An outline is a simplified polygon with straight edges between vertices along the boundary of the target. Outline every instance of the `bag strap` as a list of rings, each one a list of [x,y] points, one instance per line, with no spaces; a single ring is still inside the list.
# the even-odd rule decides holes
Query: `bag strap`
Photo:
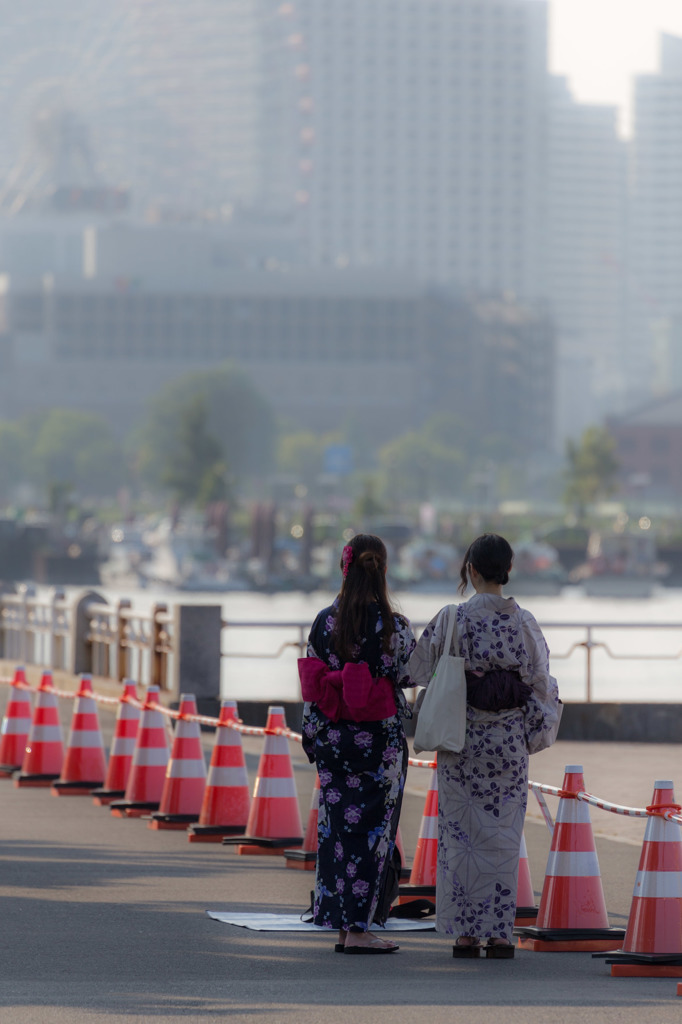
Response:
[[[447,607],[449,616],[443,653],[449,655],[451,654],[452,639],[456,617],[456,605],[451,605]]]

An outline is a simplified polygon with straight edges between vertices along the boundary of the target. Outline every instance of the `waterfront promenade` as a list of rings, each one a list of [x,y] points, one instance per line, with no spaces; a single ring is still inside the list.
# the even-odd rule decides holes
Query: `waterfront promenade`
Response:
[[[53,798],[47,790],[16,790],[10,782],[0,782],[0,894],[2,898],[0,1021],[6,1024],[75,1024],[192,1021],[231,1021],[311,1024],[355,1021],[482,1024],[497,1019],[514,1024],[570,1024],[593,1021],[662,1024],[679,1020],[682,1007],[674,979],[613,979],[604,963],[585,954],[541,954],[519,951],[514,962],[453,962],[447,941],[430,932],[410,932],[400,937],[401,952],[389,957],[351,959],[333,954],[332,937],[321,933],[269,933],[249,931],[209,920],[205,910],[300,912],[308,905],[312,874],[285,869],[278,857],[238,857],[232,848],[189,844],[183,832],[152,832],[143,821],[116,819],[84,797]],[[587,788],[600,796],[640,806],[649,801],[654,778],[669,777],[682,789],[678,747],[562,743],[530,760],[532,779],[560,785],[564,763],[584,763]],[[626,924],[644,825],[591,809],[611,924]],[[414,854],[429,772],[412,769],[401,828],[408,859]],[[534,887],[541,888],[550,837],[531,795],[526,833]],[[307,815],[314,775],[296,744],[291,744],[302,815]],[[244,743],[250,777],[255,776],[262,740],[248,737]],[[105,740],[110,737],[114,714],[100,712]],[[613,822],[634,826],[633,834],[607,834]],[[65,726],[71,704],[61,710]]]

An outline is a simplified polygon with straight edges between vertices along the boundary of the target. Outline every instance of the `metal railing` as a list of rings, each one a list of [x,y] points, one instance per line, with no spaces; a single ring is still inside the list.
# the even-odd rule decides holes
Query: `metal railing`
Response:
[[[0,658],[74,672],[88,671],[95,675],[121,680],[129,677],[170,690],[172,668],[181,640],[174,636],[174,616],[165,604],[155,604],[147,613],[134,610],[129,599],[109,605],[87,594],[76,604],[68,602],[61,590],[39,599],[30,586],[20,586],[17,592],[0,596]],[[565,663],[584,653],[580,679],[584,700],[592,703],[602,663],[594,660],[597,653],[615,663],[679,663],[682,659],[682,622],[589,622],[549,621],[540,623],[543,632],[553,634],[551,661]],[[218,615],[210,629],[220,629],[220,658],[229,673],[230,663],[240,659],[265,663],[278,662],[289,671],[290,652],[305,656],[310,622],[223,619]],[[617,648],[607,634],[617,633],[634,641],[627,652]],[[666,634],[673,642],[666,645],[644,634]],[[557,634],[569,635],[564,648],[556,643]],[[418,636],[425,623],[415,621],[412,626]],[[253,643],[244,639],[244,631],[252,635]],[[235,647],[243,641],[244,651]]]
[[[173,651],[171,623],[172,619],[165,604],[156,604],[148,615],[134,611],[129,600],[121,598],[115,606],[92,602],[85,607],[89,625],[86,640],[91,646],[91,674],[121,680],[130,677],[164,689],[169,689],[169,661]]]

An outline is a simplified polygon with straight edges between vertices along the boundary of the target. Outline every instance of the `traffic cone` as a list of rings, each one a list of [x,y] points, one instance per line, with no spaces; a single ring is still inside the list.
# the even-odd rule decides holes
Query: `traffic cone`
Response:
[[[124,797],[133,757],[140,718],[140,710],[136,703],[137,696],[135,683],[129,679],[124,681],[124,690],[119,700],[114,735],[110,751],[107,773],[103,787],[92,790],[93,804],[106,807],[116,800]]]
[[[164,785],[166,768],[169,758],[168,740],[163,713],[155,709],[159,695],[159,686],[149,686],[139,725],[133,760],[126,788],[124,799],[113,801],[110,807],[113,816],[122,817],[141,817],[158,809]]]
[[[149,827],[155,829],[186,829],[187,825],[198,820],[202,804],[207,775],[199,725],[191,716],[198,716],[195,696],[186,694],[180,697],[179,716],[176,723],[171,755],[167,765],[165,780],[158,811],[152,814]]]
[[[222,841],[226,846],[238,843],[238,855],[281,855],[287,847],[302,845],[303,839],[301,818],[287,737],[272,734],[275,729],[286,728],[284,708],[280,706],[271,706],[268,710],[264,751],[261,756],[245,835],[242,840],[232,837],[224,837]]]
[[[10,695],[0,729],[0,778],[11,778],[14,772],[20,769],[23,761],[32,719],[31,698],[29,692],[20,685],[26,683],[24,666],[17,666],[11,686]]]
[[[316,867],[318,840],[318,826],[320,791],[319,776],[316,771],[315,784],[313,790],[309,814],[302,848],[285,849],[286,867],[296,869],[314,871]]]
[[[224,835],[244,835],[249,814],[250,795],[241,737],[238,730],[230,726],[229,722],[238,722],[236,700],[223,700],[221,705],[215,744],[211,758],[198,823],[190,825],[187,838],[191,842],[220,842]]]
[[[673,810],[680,814],[680,807],[675,803],[672,781],[656,781],[648,819],[634,888],[633,901],[622,948],[604,955],[607,964],[611,964],[611,975],[617,977],[682,977],[682,832],[678,823],[666,820],[660,815],[663,810]]]
[[[19,788],[28,787],[48,787],[59,777],[64,756],[63,737],[59,717],[57,698],[52,685],[52,673],[46,670],[42,675],[38,689],[32,721],[26,745],[25,753],[20,772],[14,775],[14,785]]]
[[[402,904],[426,897],[434,901],[435,895],[438,839],[438,793],[437,770],[433,769],[431,775],[418,837],[414,861],[407,885],[400,888],[398,903]]]
[[[583,951],[610,950],[617,947],[624,934],[624,930],[609,927],[588,804],[576,798],[575,793],[585,789],[581,765],[566,766],[562,794],[559,803],[536,925],[519,928],[519,947],[535,951]]]
[[[538,912],[531,880],[525,835],[522,831],[520,851],[515,922],[516,927],[535,924]]]
[[[99,723],[97,707],[92,688],[91,676],[83,674],[76,699],[65,757],[60,778],[52,784],[51,791],[54,796],[69,795],[89,795],[94,788],[102,785],[106,772],[106,766],[102,739]]]

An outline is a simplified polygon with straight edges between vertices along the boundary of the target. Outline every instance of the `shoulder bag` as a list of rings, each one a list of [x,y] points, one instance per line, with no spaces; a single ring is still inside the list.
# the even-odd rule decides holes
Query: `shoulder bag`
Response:
[[[466,684],[464,659],[450,654],[456,617],[455,605],[450,605],[448,611],[449,616],[444,648],[435,672],[425,691],[418,715],[414,739],[414,751],[418,754],[424,751],[446,751],[458,753],[463,749],[466,736]]]

